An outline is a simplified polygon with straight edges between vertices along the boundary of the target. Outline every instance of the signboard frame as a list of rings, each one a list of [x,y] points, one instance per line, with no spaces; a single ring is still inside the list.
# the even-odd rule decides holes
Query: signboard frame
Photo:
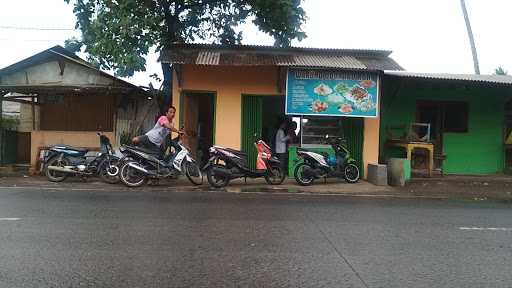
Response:
[[[373,118],[378,118],[380,111],[380,83],[381,78],[379,72],[369,71],[363,71],[341,70],[330,69],[292,68],[287,68],[286,79],[285,115],[319,116],[320,117],[326,116],[331,117],[350,117]],[[323,81],[351,81],[360,82],[366,80],[370,80],[375,82],[375,89],[376,91],[374,97],[375,113],[371,115],[357,114],[344,114],[341,112],[338,114],[315,112],[312,111],[308,112],[289,111],[289,97],[291,97],[290,92],[290,74],[297,71],[301,71],[305,72],[318,73],[318,75],[325,73],[325,75],[335,76],[329,79],[323,79],[319,77],[317,78],[311,78],[312,81],[322,82]],[[310,79],[303,79],[307,81]]]

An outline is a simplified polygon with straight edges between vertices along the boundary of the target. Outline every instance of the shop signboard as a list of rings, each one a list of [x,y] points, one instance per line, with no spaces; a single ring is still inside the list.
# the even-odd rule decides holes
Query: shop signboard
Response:
[[[355,117],[377,117],[378,113],[378,78],[377,74],[366,72],[357,72],[335,71],[316,69],[289,69],[287,74],[286,105],[285,114],[290,115],[336,116]]]

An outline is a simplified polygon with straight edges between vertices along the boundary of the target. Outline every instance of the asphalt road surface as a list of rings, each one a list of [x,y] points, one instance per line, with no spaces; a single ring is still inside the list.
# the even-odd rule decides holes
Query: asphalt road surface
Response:
[[[0,287],[317,287],[512,287],[512,208],[510,204],[497,202],[376,198],[329,196],[277,195],[266,193],[247,193],[142,191],[46,190],[35,188],[0,188]]]

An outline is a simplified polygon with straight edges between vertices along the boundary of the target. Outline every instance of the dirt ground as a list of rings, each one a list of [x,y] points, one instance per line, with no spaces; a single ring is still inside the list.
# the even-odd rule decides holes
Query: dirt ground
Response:
[[[211,189],[204,178],[204,184],[200,186],[193,186],[185,177],[175,180],[162,180],[158,185],[147,185],[137,188],[127,188],[121,184],[110,185],[102,182],[97,178],[89,178],[85,182],[75,177],[60,183],[49,182],[44,176],[20,176],[0,177],[0,187],[39,187],[45,189],[65,189],[63,190],[96,189],[108,191],[151,191],[155,190],[176,191],[206,191],[210,192],[221,191],[239,193],[278,193],[282,194],[295,193],[315,195],[322,194],[336,194],[348,196],[379,197],[428,198],[443,199],[450,198],[474,200],[478,201],[491,200],[506,201],[512,203],[512,176],[500,175],[496,176],[449,176],[429,178],[415,178],[404,187],[376,186],[364,181],[354,184],[349,184],[336,179],[329,179],[326,184],[320,180],[307,187],[297,185],[293,179],[288,179],[281,185],[275,186],[267,185],[263,179],[249,179],[246,184],[243,180],[233,180],[228,187],[221,189]]]
[[[448,197],[463,198],[467,198],[477,200],[495,199],[508,200],[512,200],[512,176],[500,175],[495,176],[447,176],[436,178],[417,178],[407,183],[405,187],[394,188],[404,193],[409,193],[413,195],[427,195],[430,193],[433,195],[444,195]]]

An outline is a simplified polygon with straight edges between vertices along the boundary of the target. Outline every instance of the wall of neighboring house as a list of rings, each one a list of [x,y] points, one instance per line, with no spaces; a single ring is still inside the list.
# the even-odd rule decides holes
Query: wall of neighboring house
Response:
[[[216,66],[194,65],[182,65],[179,84],[176,72],[173,78],[173,104],[178,110],[175,118],[179,120],[180,98],[182,91],[203,91],[216,92],[216,102],[215,144],[236,149],[241,149],[241,123],[242,95],[250,95],[269,96],[283,94],[278,89],[279,72],[277,67],[263,66],[254,67],[238,66]],[[367,163],[378,163],[379,151],[379,119],[364,118],[364,128],[363,166],[365,170],[364,175],[367,175]]]
[[[87,67],[65,59],[63,62],[62,71],[58,61],[51,61],[35,65],[13,73],[12,74],[2,75],[1,83],[12,85],[33,85],[46,84],[50,83],[54,85],[90,86],[93,85],[114,85],[114,81],[112,78],[102,75],[100,71],[93,68]]]
[[[49,147],[58,144],[64,144],[79,147],[88,148],[94,150],[99,150],[100,144],[99,138],[95,131],[94,132],[78,131],[31,131],[31,155],[30,163],[33,170],[38,168],[38,161],[40,148]],[[117,144],[114,141],[115,137],[113,132],[106,132],[104,133],[113,143],[113,145]]]
[[[504,101],[507,94],[507,90],[489,86],[485,87],[469,83],[460,84],[422,81],[404,79],[404,84],[400,85],[399,80],[386,79],[385,83],[384,96],[381,103],[381,128],[380,138],[381,161],[392,155],[391,150],[385,147],[387,137],[386,132],[388,127],[416,122],[416,105],[418,101],[455,101],[468,103],[468,127],[467,132],[457,132],[443,133],[442,153],[447,157],[443,164],[443,172],[450,174],[491,174],[503,172],[504,166],[504,137],[503,132],[504,126]]]
[[[122,144],[121,138],[125,138],[127,134],[130,138],[139,133],[145,133],[153,127],[155,123],[155,118],[159,113],[159,108],[156,99],[149,100],[142,97],[130,98],[117,108],[116,131],[116,140],[118,144]]]
[[[34,130],[33,128],[34,126],[33,120],[32,105],[24,103],[23,103],[21,104],[20,105],[20,122],[18,127],[18,131],[21,132],[29,132]],[[36,105],[34,106],[35,124],[35,130],[40,130],[40,106]]]

